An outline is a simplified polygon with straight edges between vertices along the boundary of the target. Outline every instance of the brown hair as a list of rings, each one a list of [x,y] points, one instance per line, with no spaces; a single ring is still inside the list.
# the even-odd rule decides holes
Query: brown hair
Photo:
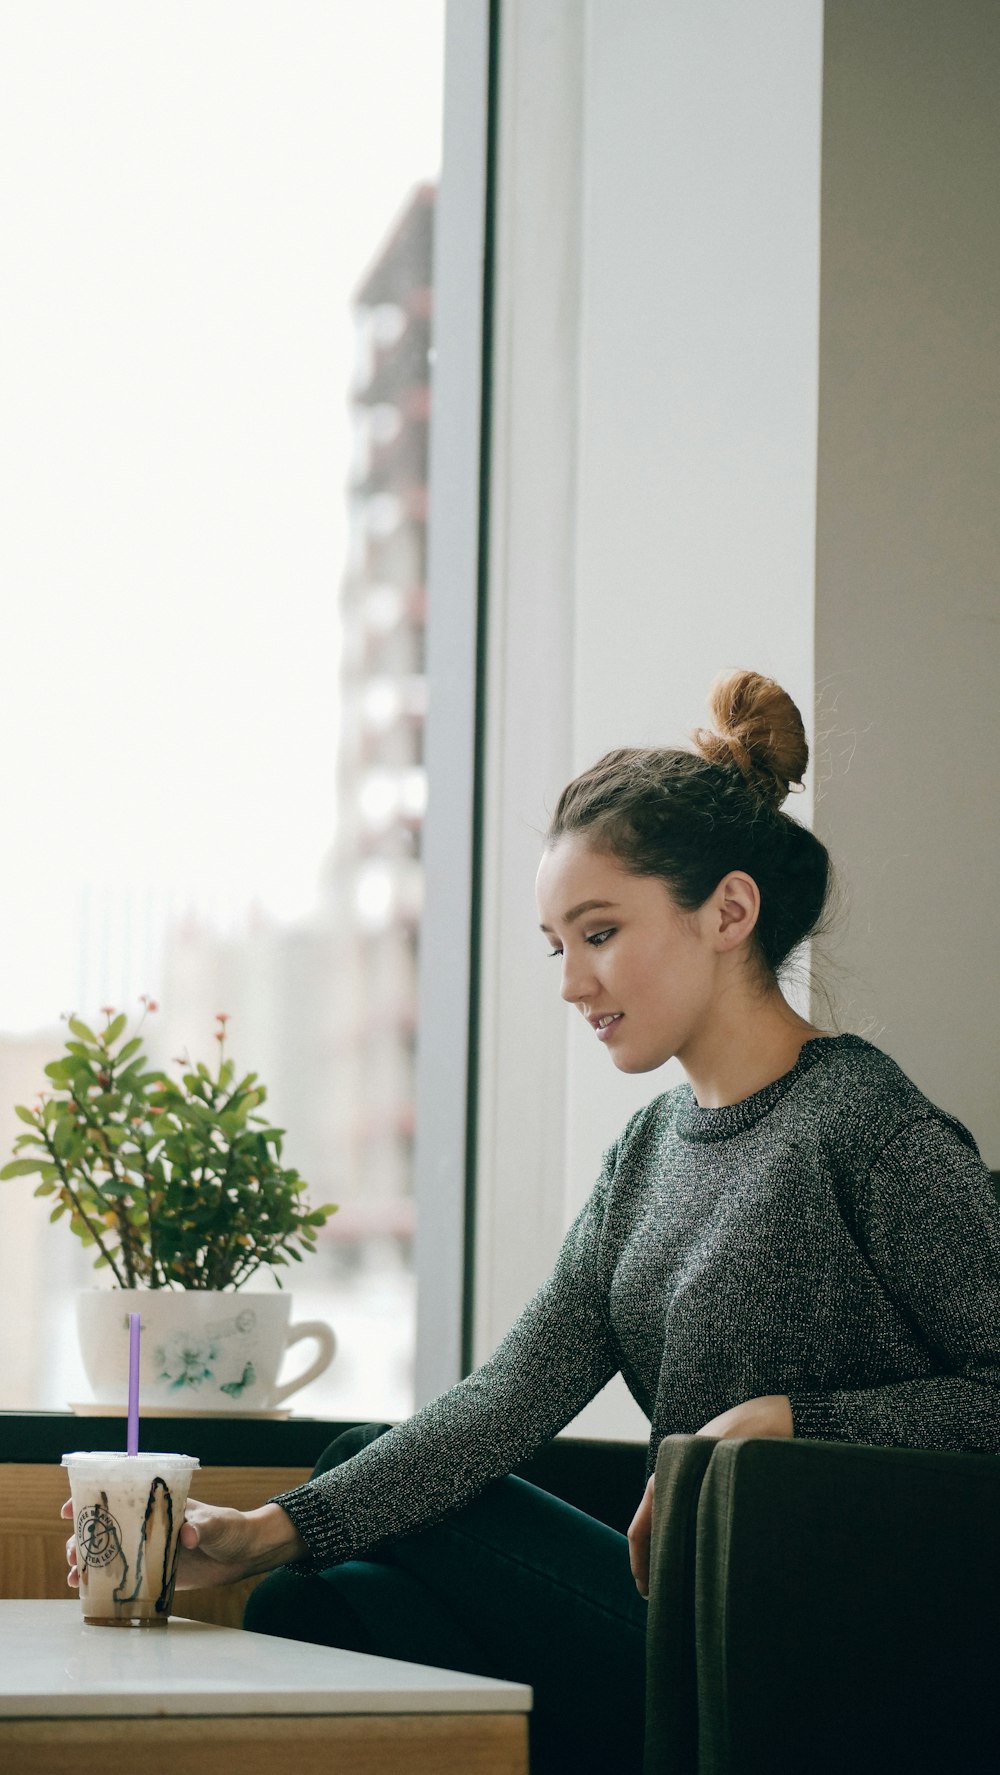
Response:
[[[715,728],[694,731],[695,751],[624,748],[607,754],[563,789],[545,839],[550,847],[563,835],[582,834],[633,873],[662,878],[680,909],[693,911],[705,903],[726,873],[738,869],[755,879],[762,901],[752,940],[754,954],[772,977],[820,923],[830,883],[830,860],[825,847],[808,829],[780,810],[791,786],[800,786],[809,756],[801,715],[789,695],[771,679],[744,669],[723,674],[714,683],[708,700]]]

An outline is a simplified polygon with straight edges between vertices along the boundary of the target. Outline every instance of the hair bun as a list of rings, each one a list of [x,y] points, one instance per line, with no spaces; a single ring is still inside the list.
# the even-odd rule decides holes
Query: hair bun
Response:
[[[750,670],[725,672],[713,683],[708,700],[716,730],[698,728],[691,736],[699,753],[708,761],[736,767],[753,790],[775,808],[780,807],[793,785],[799,789],[810,755],[801,716],[791,697],[773,680]]]

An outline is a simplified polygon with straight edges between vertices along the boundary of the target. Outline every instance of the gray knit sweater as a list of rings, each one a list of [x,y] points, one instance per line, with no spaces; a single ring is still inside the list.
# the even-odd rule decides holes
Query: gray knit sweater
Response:
[[[761,1395],[788,1394],[798,1438],[1000,1453],[1000,1208],[970,1132],[928,1100],[889,1057],[859,1037],[848,1035],[809,1040],[789,1073],[736,1105],[701,1110],[688,1084],[667,1092],[634,1115],[606,1155],[597,1185],[567,1234],[554,1270],[492,1356],[477,1371],[331,1472],[277,1498],[309,1546],[313,1569],[349,1559],[377,1540],[443,1519],[563,1428],[618,1370],[651,1422],[648,1470],[665,1433],[693,1433],[723,1410]]]

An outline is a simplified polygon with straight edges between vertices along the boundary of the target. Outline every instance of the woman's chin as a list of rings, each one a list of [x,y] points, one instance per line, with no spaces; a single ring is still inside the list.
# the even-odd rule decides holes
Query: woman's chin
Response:
[[[610,1056],[616,1069],[628,1074],[641,1074],[655,1070],[665,1063],[665,1058],[638,1056],[624,1048],[618,1051],[610,1050]]]
[[[664,1051],[658,1048],[644,1050],[620,1036],[615,1042],[607,1045],[607,1051],[616,1069],[624,1073],[639,1075],[657,1070],[676,1057],[676,1048],[671,1047]]]

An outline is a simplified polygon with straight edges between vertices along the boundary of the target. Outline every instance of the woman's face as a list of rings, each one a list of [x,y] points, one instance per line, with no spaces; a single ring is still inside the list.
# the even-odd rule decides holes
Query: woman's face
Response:
[[[619,1069],[629,1073],[653,1070],[675,1055],[681,1059],[705,1027],[719,989],[718,946],[713,941],[712,901],[693,913],[680,912],[660,878],[630,874],[610,855],[592,849],[581,837],[561,837],[543,856],[536,883],[541,926],[555,956],[560,957],[562,996],[582,1012]]]

